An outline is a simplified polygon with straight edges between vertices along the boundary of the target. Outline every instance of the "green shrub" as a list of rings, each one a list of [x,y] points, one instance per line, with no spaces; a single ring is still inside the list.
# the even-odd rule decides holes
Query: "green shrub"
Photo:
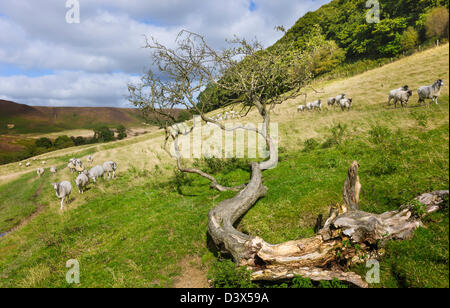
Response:
[[[319,146],[319,142],[315,139],[314,138],[310,138],[305,141],[304,144],[303,152],[307,152],[311,151],[315,149]]]
[[[217,261],[213,263],[208,274],[208,278],[212,281],[212,285],[216,288],[251,288],[255,286],[250,279],[251,272],[244,267],[237,267],[233,261],[226,259],[227,260]]]

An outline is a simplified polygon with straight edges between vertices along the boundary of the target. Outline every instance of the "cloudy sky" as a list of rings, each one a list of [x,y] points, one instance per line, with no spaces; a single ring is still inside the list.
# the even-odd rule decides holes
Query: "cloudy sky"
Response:
[[[272,45],[282,35],[274,30],[275,26],[282,25],[289,29],[296,20],[307,12],[318,8],[330,0],[108,0],[78,0],[80,10],[80,23],[67,23],[66,16],[71,7],[67,8],[66,4],[77,0],[0,0],[0,99],[6,99],[25,104],[47,106],[102,106],[131,107],[125,98],[127,94],[127,84],[137,79],[151,62],[149,51],[142,48],[144,41],[144,35],[156,37],[160,41],[172,47],[176,34],[184,28],[204,35],[212,46],[219,47],[224,46],[224,40],[231,37],[235,34],[242,37],[252,38],[256,37],[267,46]]]

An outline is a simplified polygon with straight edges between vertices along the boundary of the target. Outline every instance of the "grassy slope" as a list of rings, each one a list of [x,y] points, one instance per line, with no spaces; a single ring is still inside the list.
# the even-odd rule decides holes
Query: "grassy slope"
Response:
[[[81,262],[81,287],[107,286],[170,286],[181,272],[180,261],[191,256],[201,256],[205,264],[214,257],[207,245],[207,211],[229,195],[210,190],[204,181],[196,177],[174,178],[171,172],[174,163],[159,149],[161,133],[154,133],[125,141],[79,149],[81,154],[74,154],[68,149],[45,156],[46,160],[61,165],[70,155],[83,156],[94,151],[97,162],[112,158],[119,162],[120,173],[118,179],[93,186],[83,197],[74,192],[72,202],[61,215],[58,211],[58,204],[50,185],[44,185],[39,197],[32,198],[40,184],[71,177],[65,169],[54,179],[39,179],[27,174],[21,175],[14,181],[9,180],[8,175],[23,171],[15,164],[0,167],[0,174],[6,176],[0,190],[0,227],[8,228],[25,218],[37,204],[45,206],[43,211],[24,227],[0,240],[0,286],[42,286],[65,287],[66,260],[76,258]],[[324,98],[343,91],[355,98],[355,109],[345,113],[330,110],[318,113],[296,114],[295,107],[301,99],[288,102],[279,109],[273,120],[280,124],[280,166],[263,174],[269,190],[267,197],[259,201],[240,222],[238,228],[274,243],[313,234],[313,225],[318,214],[325,214],[330,203],[340,201],[342,184],[349,164],[354,158],[360,162],[362,186],[361,205],[364,210],[379,212],[394,208],[424,191],[448,188],[449,155],[448,144],[448,85],[444,88],[440,105],[429,108],[416,108],[413,102],[408,109],[394,110],[385,106],[387,90],[406,83],[413,87],[431,82],[440,76],[448,84],[448,44],[349,79],[314,85],[322,91],[320,97]],[[387,256],[382,262],[382,286],[448,286],[448,210],[431,216],[425,228],[418,230],[414,240],[390,243],[387,248]],[[219,172],[220,181],[229,184],[238,183],[248,178],[248,170],[238,168],[230,173]],[[25,210],[10,209],[14,204],[14,194],[4,192],[19,189]],[[331,138],[331,130],[338,122],[348,126],[341,138]],[[303,142],[309,138],[315,138],[320,145],[303,152]],[[317,95],[311,94],[307,100],[315,99]]]

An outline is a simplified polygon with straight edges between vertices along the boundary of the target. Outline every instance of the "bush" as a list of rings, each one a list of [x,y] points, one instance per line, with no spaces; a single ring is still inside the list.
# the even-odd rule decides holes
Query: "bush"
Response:
[[[338,124],[331,127],[330,130],[331,134],[322,145],[323,148],[328,148],[336,145],[340,145],[345,138],[346,138],[348,130],[348,126],[345,124],[338,123]]]
[[[36,147],[44,148],[48,149],[52,147],[53,146],[52,141],[48,138],[44,137],[36,140],[35,143]]]
[[[120,140],[121,140],[127,137],[126,129],[123,125],[119,125],[117,129],[117,134],[118,134],[117,138]]]
[[[56,148],[60,149],[74,146],[75,145],[72,139],[70,138],[66,135],[61,135],[63,136],[60,136],[55,140],[54,145]]]
[[[303,152],[307,152],[311,151],[315,149],[319,146],[319,142],[315,139],[314,138],[310,138],[305,141],[304,144]]]
[[[212,281],[212,285],[216,288],[251,288],[256,286],[250,281],[251,272],[244,267],[237,268],[233,261],[229,260],[224,260],[220,261],[217,261],[213,263],[208,274],[208,278]]]
[[[403,33],[401,39],[401,43],[403,51],[408,51],[412,50],[418,45],[419,39],[419,35],[417,31],[412,27],[408,27]]]
[[[105,126],[102,127],[94,129],[94,139],[99,142],[106,142],[113,141],[114,139],[114,132],[107,127]]]

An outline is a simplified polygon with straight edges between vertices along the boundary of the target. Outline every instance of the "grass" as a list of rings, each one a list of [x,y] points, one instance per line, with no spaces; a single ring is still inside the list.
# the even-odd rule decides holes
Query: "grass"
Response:
[[[64,167],[69,157],[84,157],[93,152],[96,164],[110,158],[119,162],[118,178],[112,181],[101,181],[82,195],[74,192],[70,203],[61,214],[59,204],[49,183],[65,179],[73,180],[74,176],[64,169],[52,178],[48,173],[40,180],[33,171],[21,169],[15,164],[0,166],[0,174],[6,177],[0,187],[0,221],[6,229],[18,224],[34,211],[34,204],[44,205],[40,214],[16,231],[0,239],[0,287],[170,287],[182,272],[181,261],[194,255],[207,268],[217,256],[207,236],[207,212],[222,200],[231,197],[233,192],[221,193],[209,189],[207,180],[191,175],[174,174],[173,162],[161,148],[162,132],[155,131],[143,136],[106,144],[62,150],[37,158]],[[328,110],[318,113],[292,113],[298,100],[289,101],[278,109],[272,120],[279,123],[280,157],[277,168],[263,172],[264,182],[268,189],[268,195],[257,202],[240,221],[237,228],[247,233],[263,237],[266,241],[275,243],[313,235],[316,218],[320,214],[326,216],[329,204],[342,201],[342,186],[350,163],[355,159],[359,162],[362,187],[360,205],[363,210],[378,213],[395,209],[421,193],[437,189],[449,189],[449,133],[448,122],[449,108],[448,87],[444,88],[439,105],[430,107],[416,107],[413,102],[408,108],[395,110],[385,106],[385,89],[394,88],[399,76],[412,87],[440,76],[448,85],[448,44],[348,79],[320,84],[325,97],[341,90],[359,99],[351,112]],[[417,230],[412,240],[387,243],[385,256],[381,261],[382,283],[372,287],[448,287],[448,225],[448,209],[426,218],[424,227]],[[197,162],[216,174],[221,183],[229,186],[248,181],[249,171],[244,161],[205,161]],[[65,280],[66,262],[76,258],[81,264],[81,285],[68,285]],[[39,196],[32,198],[42,182],[44,186]],[[15,207],[19,197],[24,208]],[[364,275],[365,269],[357,267],[356,271]],[[377,89],[377,83],[383,82],[382,90]],[[15,222],[4,222],[13,217]],[[250,114],[250,121],[257,116]],[[419,63],[428,63],[422,68]]]

